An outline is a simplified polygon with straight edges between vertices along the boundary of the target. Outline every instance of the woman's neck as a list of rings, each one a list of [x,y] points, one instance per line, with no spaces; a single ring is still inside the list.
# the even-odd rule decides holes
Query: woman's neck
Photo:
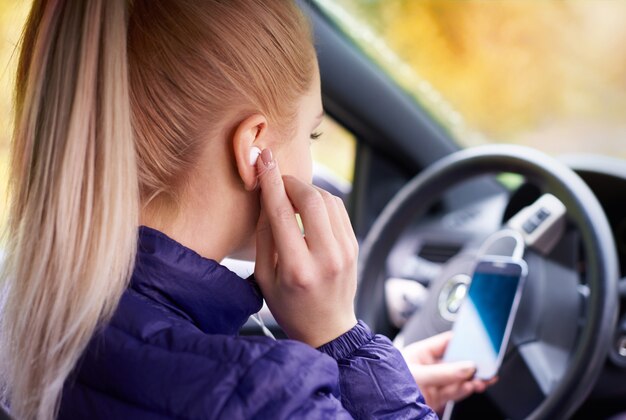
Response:
[[[170,205],[154,200],[141,213],[141,224],[159,230],[178,242],[195,251],[204,257],[220,261],[227,256],[235,254],[250,256],[253,252],[252,247],[254,233],[259,212],[258,198],[257,193],[247,192],[236,183],[221,182],[210,182],[206,183],[196,178],[196,182],[192,182],[176,205]]]

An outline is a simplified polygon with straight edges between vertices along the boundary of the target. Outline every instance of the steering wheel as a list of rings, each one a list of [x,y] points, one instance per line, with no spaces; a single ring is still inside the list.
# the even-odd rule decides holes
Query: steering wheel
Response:
[[[359,288],[356,301],[357,315],[377,331],[389,330],[384,298],[385,264],[391,250],[407,227],[426,212],[449,189],[471,178],[507,172],[519,174],[543,190],[556,196],[566,207],[568,220],[574,224],[578,236],[566,238],[559,246],[577,250],[580,244],[586,267],[581,276],[574,263],[563,264],[528,248],[524,255],[529,271],[507,352],[499,374],[500,381],[486,393],[508,418],[556,419],[570,417],[590,392],[605,362],[615,325],[618,311],[617,287],[618,273],[616,249],[608,221],[598,201],[587,185],[572,171],[560,162],[535,150],[519,146],[489,145],[464,150],[451,154],[424,170],[404,187],[389,203],[375,222],[362,246],[359,267]],[[451,323],[442,316],[438,302],[449,281],[460,275],[471,275],[481,243],[467,245],[460,253],[445,264],[438,277],[430,286],[426,303],[400,330],[406,344],[451,329]]]

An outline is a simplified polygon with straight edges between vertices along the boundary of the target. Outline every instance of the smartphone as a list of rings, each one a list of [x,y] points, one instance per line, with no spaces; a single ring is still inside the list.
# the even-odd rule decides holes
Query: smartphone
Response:
[[[444,354],[443,361],[447,362],[462,361],[473,361],[477,368],[475,378],[487,380],[497,375],[506,350],[521,296],[528,267],[523,260],[515,260],[509,257],[493,257],[479,261],[475,269],[466,297],[459,310],[458,316],[453,326],[453,336]]]

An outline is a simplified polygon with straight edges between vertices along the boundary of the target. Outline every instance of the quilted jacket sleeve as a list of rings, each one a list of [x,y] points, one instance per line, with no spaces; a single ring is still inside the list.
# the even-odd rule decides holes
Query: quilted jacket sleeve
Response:
[[[239,381],[237,388],[224,406],[220,417],[236,418],[313,419],[437,419],[436,415],[425,403],[401,355],[386,337],[372,334],[366,324],[359,322],[354,328],[316,351],[300,343],[288,340],[279,340],[271,349],[255,362]]]
[[[145,306],[142,311],[131,311],[138,297],[128,293],[123,299],[113,320],[92,339],[76,369],[65,384],[58,419],[86,418],[95,419],[158,419],[175,418],[198,419],[264,419],[437,418],[424,403],[403,359],[387,339],[372,334],[365,324],[360,323],[348,332],[317,350],[302,343],[290,340],[272,340],[266,337],[244,337],[204,334],[191,324],[171,315],[164,316],[160,307]]]
[[[239,378],[236,388],[230,395],[217,418],[265,419],[350,419],[354,418],[342,405],[339,399],[338,379],[338,371],[336,363],[325,355],[301,343],[289,340],[280,340],[251,365],[249,369]]]
[[[327,354],[337,361],[339,372],[340,397],[342,405],[354,418],[437,419],[436,414],[427,406],[412,377],[401,354],[385,336],[374,335],[366,324],[360,321],[353,329],[318,349]]]

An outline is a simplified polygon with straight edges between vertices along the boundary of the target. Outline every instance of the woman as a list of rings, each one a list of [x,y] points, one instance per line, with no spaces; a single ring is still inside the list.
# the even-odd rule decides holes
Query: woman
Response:
[[[435,417],[422,398],[400,353],[355,318],[352,302],[355,294],[357,244],[341,200],[311,186],[310,139],[322,117],[319,78],[309,27],[295,6],[287,1],[124,0],[36,0],[33,5],[22,41],[16,88],[16,121],[12,154],[10,236],[1,319],[4,395],[15,418],[164,418],[264,418]],[[239,327],[262,305],[261,293],[290,340],[236,337]],[[252,251],[256,247],[255,281],[241,279],[216,262],[228,256]],[[469,368],[456,381],[467,384],[474,371]],[[306,237],[301,234],[294,213],[301,215]]]

